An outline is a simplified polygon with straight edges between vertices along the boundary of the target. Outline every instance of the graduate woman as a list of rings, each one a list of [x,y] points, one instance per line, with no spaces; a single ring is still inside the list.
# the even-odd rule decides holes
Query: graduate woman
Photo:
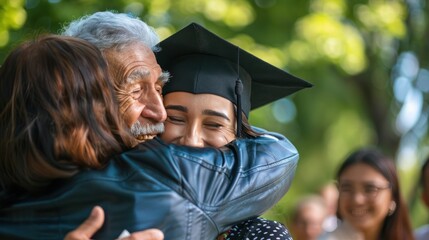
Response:
[[[160,138],[169,143],[198,147],[214,147],[219,148],[238,138],[244,138],[251,139],[262,134],[250,126],[248,119],[250,110],[286,96],[302,88],[310,87],[310,84],[292,75],[269,64],[222,39],[194,22],[159,44],[161,51],[156,54],[158,62],[162,68],[170,73],[172,79],[163,89],[164,103],[167,113],[167,119],[165,123],[165,131]],[[253,218],[239,223],[220,235],[218,239],[278,239],[291,239],[289,232],[284,226],[279,223],[259,218]],[[221,215],[218,217],[227,218],[234,217],[233,213],[229,215]],[[296,165],[288,169],[294,173]]]

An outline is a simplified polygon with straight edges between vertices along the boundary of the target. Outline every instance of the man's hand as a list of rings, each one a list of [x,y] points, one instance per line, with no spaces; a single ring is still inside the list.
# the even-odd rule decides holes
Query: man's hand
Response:
[[[93,234],[99,229],[100,229],[103,224],[104,220],[104,212],[102,208],[96,205],[93,209],[90,215],[79,227],[72,231],[67,234],[64,240],[90,240]],[[156,229],[150,229],[146,230],[133,233],[129,236],[120,239],[122,240],[164,240],[164,235],[160,230]]]
[[[100,229],[103,224],[104,220],[104,212],[102,208],[98,206],[94,207],[89,217],[77,228],[73,231],[68,233],[65,238],[65,240],[87,240],[91,239],[92,235],[99,229]]]

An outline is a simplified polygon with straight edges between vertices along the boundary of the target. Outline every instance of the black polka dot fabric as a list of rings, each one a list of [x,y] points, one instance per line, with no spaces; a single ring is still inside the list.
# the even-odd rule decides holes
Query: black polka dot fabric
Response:
[[[268,220],[261,218],[255,218],[243,222],[232,227],[226,236],[224,240],[293,240],[287,228],[279,222]]]

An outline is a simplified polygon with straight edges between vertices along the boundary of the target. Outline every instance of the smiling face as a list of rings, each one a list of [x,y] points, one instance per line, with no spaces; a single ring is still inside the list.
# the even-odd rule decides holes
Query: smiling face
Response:
[[[157,62],[153,53],[150,48],[140,43],[134,43],[120,50],[116,49],[105,50],[104,53],[108,62],[110,73],[115,82],[117,94],[120,104],[120,109],[125,121],[130,128],[134,136],[140,140],[148,139],[153,137],[163,131],[163,122],[166,118],[166,113],[163,106],[161,93],[164,83],[168,80],[168,76],[162,73],[161,69]]]
[[[165,142],[197,147],[204,147],[208,146],[215,147],[220,147],[230,142],[235,139],[235,113],[233,104],[228,100],[219,96],[211,94],[193,94],[185,92],[173,92],[164,96],[164,103],[167,113],[167,119],[165,123],[165,132],[160,136]]]
[[[389,208],[393,199],[389,182],[383,175],[367,164],[357,163],[346,168],[339,177],[339,212],[342,218],[348,222],[357,229],[365,233],[373,233],[376,235],[380,230],[385,219],[388,214]]]

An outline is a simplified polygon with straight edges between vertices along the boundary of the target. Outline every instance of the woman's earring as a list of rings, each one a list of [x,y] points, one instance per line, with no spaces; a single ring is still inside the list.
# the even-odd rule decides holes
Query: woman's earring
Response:
[[[394,201],[392,201],[389,208],[388,215],[389,216],[390,216],[395,212],[396,208],[396,202]]]

